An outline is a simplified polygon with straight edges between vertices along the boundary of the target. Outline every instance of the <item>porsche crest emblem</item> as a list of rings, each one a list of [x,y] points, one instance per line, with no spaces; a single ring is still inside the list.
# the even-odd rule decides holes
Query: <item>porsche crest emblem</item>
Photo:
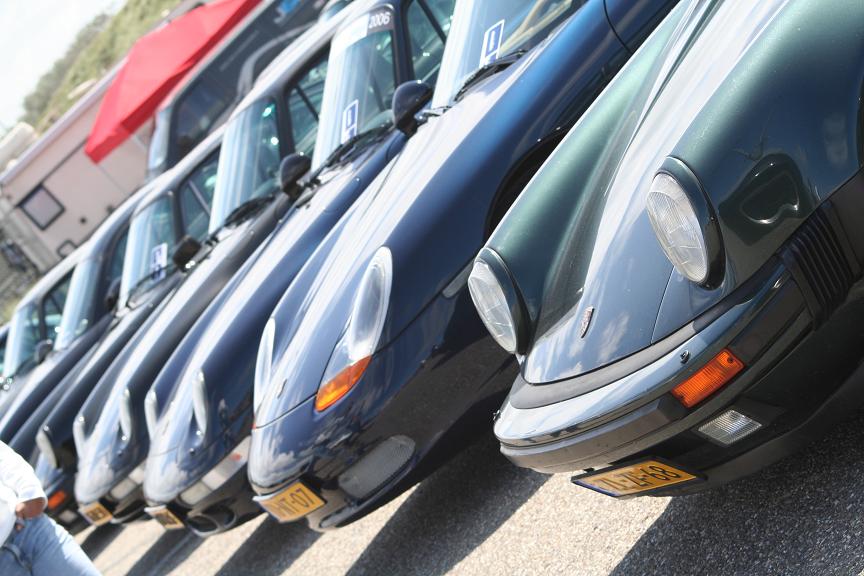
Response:
[[[580,328],[580,338],[584,338],[590,326],[593,315],[595,308],[593,307],[589,307],[584,310],[581,321]]]

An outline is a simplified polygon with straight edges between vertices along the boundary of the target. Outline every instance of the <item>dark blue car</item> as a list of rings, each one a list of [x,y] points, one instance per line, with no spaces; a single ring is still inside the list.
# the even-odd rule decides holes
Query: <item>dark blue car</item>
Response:
[[[431,472],[480,430],[490,430],[491,416],[516,374],[516,361],[493,342],[473,308],[466,284],[473,257],[511,203],[552,150],[672,5],[672,1],[459,0],[430,111],[420,115],[424,122],[396,160],[387,167],[299,274],[274,311],[261,343],[256,377],[255,418],[248,464],[249,476],[259,503],[279,521],[305,518],[315,530],[342,526],[372,511]]]
[[[295,206],[278,225],[276,231],[224,291],[226,297],[214,302],[166,365],[144,402],[151,439],[144,484],[149,513],[167,528],[187,526],[202,537],[227,529],[259,512],[246,478],[245,466],[252,420],[252,399],[258,339],[273,308],[310,255],[383,168],[403,147],[407,136],[395,128],[390,106],[395,94],[407,95],[412,102],[417,80],[433,84],[438,73],[454,0],[409,0],[398,2],[375,0],[362,3],[336,34],[331,51],[313,165],[314,176],[306,183]],[[345,110],[357,111],[357,117],[346,118]],[[407,89],[396,88],[408,80]]]

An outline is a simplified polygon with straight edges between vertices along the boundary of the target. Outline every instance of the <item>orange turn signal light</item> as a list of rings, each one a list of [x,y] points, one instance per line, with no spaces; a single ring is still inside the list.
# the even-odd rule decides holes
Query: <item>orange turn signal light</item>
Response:
[[[67,498],[67,494],[63,490],[59,490],[48,498],[47,506],[49,510],[54,510],[65,502]]]
[[[685,381],[674,388],[671,393],[687,408],[691,408],[712,394],[731,380],[744,368],[744,364],[727,349],[724,349]]]
[[[372,358],[371,356],[367,356],[344,369],[332,379],[320,387],[316,395],[315,406],[316,410],[320,412],[328,408],[348,393],[361,377],[365,371]]]

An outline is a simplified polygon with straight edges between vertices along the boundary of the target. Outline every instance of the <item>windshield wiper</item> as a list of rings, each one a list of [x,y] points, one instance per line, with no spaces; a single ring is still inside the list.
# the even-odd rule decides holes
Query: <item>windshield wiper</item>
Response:
[[[242,203],[233,210],[228,216],[220,228],[238,224],[259,211],[264,206],[268,204],[275,198],[275,194],[271,193],[260,197],[252,198]]]
[[[359,133],[337,146],[315,173],[310,180],[314,180],[314,176],[317,176],[325,168],[333,165],[344,157],[362,141],[371,140],[390,130],[392,126],[392,122],[388,122],[377,127]]]
[[[162,266],[150,271],[147,275],[138,280],[130,289],[126,302],[127,307],[129,307],[133,299],[138,293],[140,289],[150,282],[154,285],[164,279],[167,275],[157,279],[155,277],[163,272],[168,270],[173,267],[172,263],[167,265]]]
[[[472,86],[480,81],[493,75],[505,69],[515,62],[528,51],[520,49],[506,55],[475,70],[464,82],[454,97],[454,101],[458,101],[468,90]]]

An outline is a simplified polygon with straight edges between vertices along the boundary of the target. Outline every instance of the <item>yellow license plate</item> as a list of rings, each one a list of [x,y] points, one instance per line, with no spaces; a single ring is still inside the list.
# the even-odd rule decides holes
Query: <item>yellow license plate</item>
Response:
[[[99,502],[94,502],[94,503],[81,507],[80,510],[81,514],[94,526],[100,526],[109,522],[112,518],[112,514]]]
[[[173,513],[165,507],[148,508],[146,509],[147,513],[167,530],[175,530],[184,528],[183,522]]]
[[[300,482],[296,482],[284,490],[270,497],[259,499],[258,503],[279,522],[287,522],[299,519],[324,505],[324,501]]]
[[[623,466],[612,469],[583,475],[573,479],[574,483],[612,496],[624,496],[653,490],[699,479],[699,477],[657,460],[647,460],[642,462]]]

